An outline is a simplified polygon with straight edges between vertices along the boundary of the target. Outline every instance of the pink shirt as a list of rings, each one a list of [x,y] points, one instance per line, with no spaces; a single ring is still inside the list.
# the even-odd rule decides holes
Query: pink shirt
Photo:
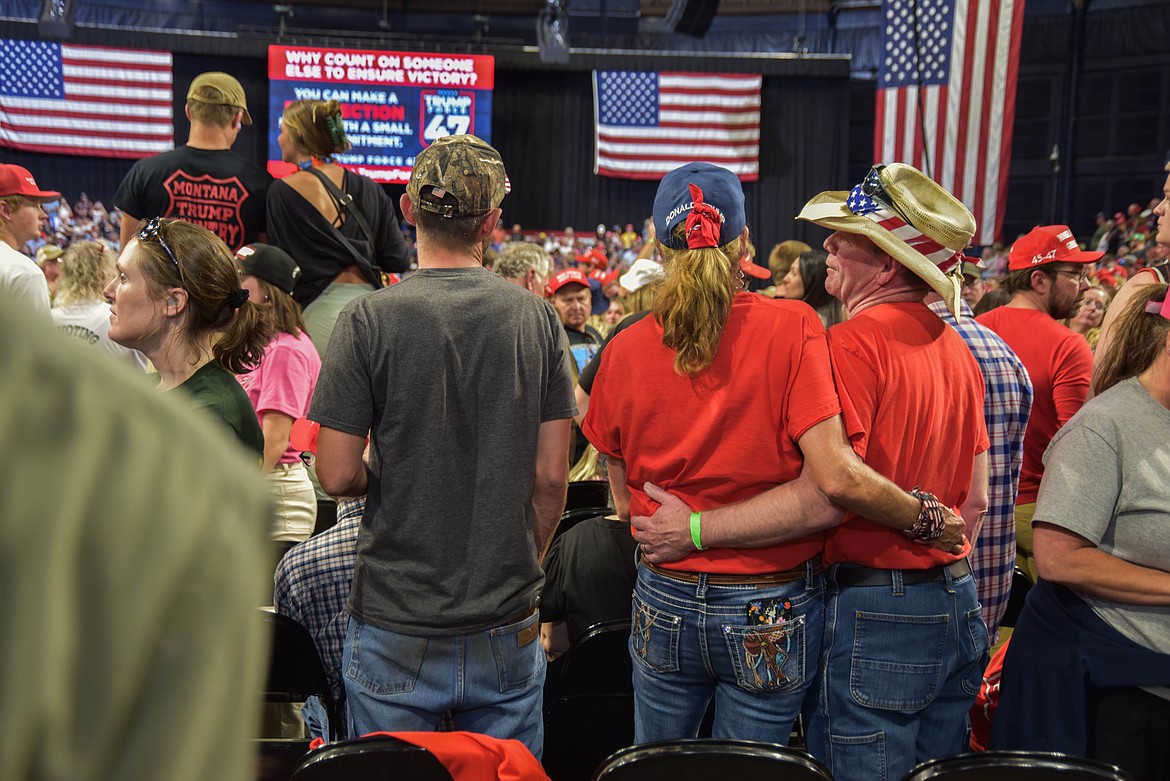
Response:
[[[321,360],[313,344],[303,331],[298,338],[280,331],[266,348],[260,367],[249,373],[236,376],[246,392],[262,424],[262,414],[266,412],[280,412],[296,419],[307,414],[321,367]],[[280,459],[279,463],[296,463],[300,457],[299,451],[289,447]]]

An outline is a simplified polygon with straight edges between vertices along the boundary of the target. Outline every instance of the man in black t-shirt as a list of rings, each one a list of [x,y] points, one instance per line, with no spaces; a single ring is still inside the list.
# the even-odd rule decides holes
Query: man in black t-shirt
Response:
[[[226,73],[210,72],[196,76],[189,89],[185,112],[192,126],[186,145],[154,157],[138,161],[127,174],[115,194],[115,205],[123,211],[120,238],[122,247],[137,233],[141,220],[159,216],[176,218],[206,227],[222,239],[233,251],[246,244],[266,241],[266,195],[273,178],[264,170],[230,150],[244,124],[252,125],[243,88],[235,78]]]

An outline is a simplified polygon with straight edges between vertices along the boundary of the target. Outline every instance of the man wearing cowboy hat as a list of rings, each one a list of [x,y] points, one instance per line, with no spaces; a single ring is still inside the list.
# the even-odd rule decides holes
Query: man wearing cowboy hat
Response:
[[[978,367],[964,341],[922,302],[932,288],[954,313],[960,303],[962,251],[973,235],[976,223],[964,205],[911,165],[876,166],[851,192],[825,192],[813,198],[797,217],[836,231],[823,243],[828,255],[826,289],[843,303],[851,318],[827,333],[849,441],[869,466],[900,485],[929,486],[944,505],[961,508],[971,540],[975,538],[987,506],[988,439],[982,414],[984,390]],[[827,533],[825,559],[830,568],[824,657],[816,705],[808,719],[810,750],[829,762],[836,779],[867,779],[883,760],[888,776],[898,778],[921,761],[964,751],[967,714],[980,680],[988,645],[969,562],[970,542],[957,554],[924,546],[856,514],[847,513],[842,524]]]
[[[829,254],[826,290],[843,302],[851,318],[829,330],[828,339],[845,431],[853,448],[871,469],[922,498],[922,513],[912,529],[898,531],[850,512],[825,535],[824,563],[829,566],[822,665],[805,711],[809,751],[828,764],[838,781],[861,781],[873,778],[874,768],[884,767],[887,778],[899,778],[920,761],[965,750],[967,714],[980,681],[988,645],[969,562],[970,542],[945,547],[926,544],[925,525],[942,523],[942,507],[960,507],[969,538],[974,540],[987,505],[988,438],[982,414],[983,380],[966,343],[922,302],[931,288],[955,311],[961,299],[958,265],[976,226],[964,205],[910,165],[877,166],[850,192],[824,192],[810,200],[798,217],[836,231],[823,243]],[[780,535],[806,507],[784,485],[742,503],[704,512],[719,527],[721,544],[755,546],[763,528]],[[674,513],[674,497],[649,488],[646,492]],[[633,517],[640,534],[655,518]],[[934,491],[938,499],[920,494],[917,489]]]
[[[1057,321],[1075,315],[1082,294],[1088,289],[1091,266],[1104,253],[1082,251],[1067,225],[1038,226],[1014,243],[1009,254],[1009,272],[1001,287],[1011,295],[1010,303],[981,315],[977,320],[993,330],[1015,351],[1027,370],[1034,386],[1034,401],[1024,440],[1024,453],[1015,513],[1018,563],[1035,582],[1037,576],[1032,551],[1031,520],[1044,470],[1043,455],[1054,435],[1084,404],[1090,383],[1094,355],[1085,339]]]

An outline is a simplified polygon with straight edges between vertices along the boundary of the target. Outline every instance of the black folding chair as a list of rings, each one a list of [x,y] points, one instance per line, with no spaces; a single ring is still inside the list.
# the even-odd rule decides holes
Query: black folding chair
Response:
[[[903,777],[903,781],[1131,781],[1130,777],[1117,767],[1099,761],[1050,752],[1014,751],[989,751],[931,760],[920,764]]]
[[[1018,567],[1014,569],[1012,583],[1007,606],[1001,622],[1001,626],[1014,628],[1025,604],[1027,595],[1034,584],[1025,572]]]
[[[390,736],[374,736],[333,743],[313,752],[301,762],[292,775],[291,781],[396,781],[400,780],[421,781],[453,781],[452,777],[431,751]]]
[[[565,654],[550,665],[544,691],[545,737],[543,761],[546,772],[556,781],[587,781],[593,768],[616,750],[632,743],[634,734],[632,668],[628,650],[630,627],[629,619],[598,624],[585,631]]]
[[[344,736],[345,732],[341,714],[341,704],[334,701],[319,654],[307,629],[291,618],[265,610],[260,610],[262,619],[273,634],[268,674],[264,697],[266,702],[303,702],[311,696],[319,697],[328,715],[330,741]]]
[[[609,485],[607,481],[602,480],[570,481],[568,488],[565,509],[566,511],[584,508],[606,507],[609,503]]]
[[[613,509],[609,507],[599,506],[597,507],[585,507],[572,510],[566,510],[559,521],[553,536],[554,540],[583,521],[600,516],[605,516],[612,513]]]
[[[698,738],[651,743],[622,749],[606,759],[593,775],[593,781],[657,781],[664,778],[673,781],[708,781],[713,778],[752,779],[774,779],[788,781],[832,781],[832,775],[821,763],[803,751],[774,744],[750,741]]]

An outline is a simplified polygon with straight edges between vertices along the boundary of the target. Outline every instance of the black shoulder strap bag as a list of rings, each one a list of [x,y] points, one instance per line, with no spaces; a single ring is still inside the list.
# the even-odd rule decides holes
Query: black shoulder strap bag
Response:
[[[304,169],[318,178],[335,203],[340,213],[344,211],[356,221],[367,240],[372,256],[375,252],[375,244],[372,231],[367,220],[357,207],[351,194],[342,191],[322,172],[313,166]],[[330,225],[338,235],[341,242],[349,251],[359,267],[376,288],[382,288],[381,272],[373,266],[370,259],[362,256],[348,239],[340,231],[331,221]]]

